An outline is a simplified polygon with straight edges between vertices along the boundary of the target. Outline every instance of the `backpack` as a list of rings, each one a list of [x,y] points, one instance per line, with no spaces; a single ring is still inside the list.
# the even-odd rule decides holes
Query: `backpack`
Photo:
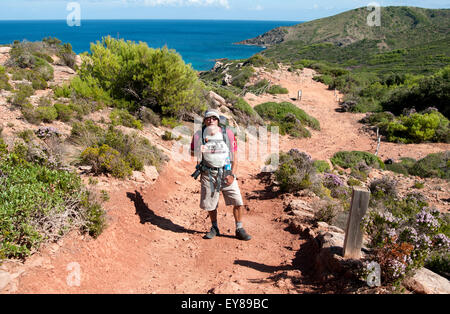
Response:
[[[208,146],[208,142],[210,145],[208,147],[215,150],[217,146],[218,151],[218,152],[203,153],[203,164],[208,167],[213,168],[221,168],[224,166],[226,158],[229,157],[231,161],[231,153],[232,149],[230,140],[227,133],[227,127],[221,125],[221,136],[214,134],[215,138],[209,141],[205,138],[205,134],[206,126],[203,126],[202,131],[202,145]],[[222,144],[223,142],[227,148],[227,152]],[[216,145],[210,143],[213,142],[219,143]],[[207,158],[205,158],[205,154],[209,154]]]

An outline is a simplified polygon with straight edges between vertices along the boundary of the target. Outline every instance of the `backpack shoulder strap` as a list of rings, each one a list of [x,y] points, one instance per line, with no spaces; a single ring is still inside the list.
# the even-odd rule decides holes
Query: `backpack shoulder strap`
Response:
[[[228,146],[230,153],[231,155],[232,149],[230,139],[228,135],[228,128],[225,126],[221,126],[222,130],[223,139],[227,146]]]
[[[203,125],[201,133],[202,141],[202,145],[206,145],[206,140],[204,136],[206,127],[206,125]]]

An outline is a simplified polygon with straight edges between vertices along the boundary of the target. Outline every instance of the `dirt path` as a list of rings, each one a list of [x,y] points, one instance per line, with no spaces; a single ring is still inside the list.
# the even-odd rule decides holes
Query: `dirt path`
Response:
[[[31,257],[24,265],[17,264],[12,275],[17,278],[2,292],[11,293],[239,293],[300,293],[311,292],[313,288],[305,284],[300,284],[303,274],[308,265],[305,256],[298,256],[299,248],[305,243],[299,237],[286,231],[286,225],[279,220],[284,211],[282,200],[265,196],[264,185],[256,176],[259,171],[258,163],[242,162],[239,168],[239,182],[249,210],[244,217],[244,227],[254,238],[249,242],[240,242],[234,238],[234,221],[231,209],[224,207],[222,198],[219,210],[219,226],[224,236],[209,241],[201,239],[211,224],[199,207],[199,183],[190,177],[194,163],[171,161],[155,183],[147,188],[130,185],[110,191],[111,199],[105,206],[108,214],[109,228],[96,240],[73,233],[58,243],[50,245]],[[306,151],[315,158],[326,159],[339,150],[364,150],[375,152],[375,139],[361,130],[361,125],[357,122],[363,115],[336,112],[337,105],[333,91],[328,91],[324,85],[311,80],[312,71],[306,70],[300,77],[288,72],[262,73],[274,82],[288,88],[291,94],[285,96],[247,96],[247,100],[253,105],[267,101],[291,100],[301,88],[304,96],[301,102],[294,102],[321,122],[322,131],[313,133],[312,139],[281,140],[281,150],[285,151],[294,147]],[[418,158],[430,153],[450,149],[450,145],[438,144],[428,144],[408,146],[382,143],[380,154],[382,158],[395,158],[400,155]],[[79,267],[81,278],[79,286],[69,285],[74,266]]]

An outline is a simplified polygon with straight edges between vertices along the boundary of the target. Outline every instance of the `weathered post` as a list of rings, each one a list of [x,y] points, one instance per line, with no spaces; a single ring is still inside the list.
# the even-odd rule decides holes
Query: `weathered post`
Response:
[[[359,259],[361,254],[361,250],[363,238],[363,232],[361,227],[361,223],[362,219],[366,213],[368,208],[370,196],[370,192],[368,189],[360,187],[354,187],[353,192],[351,204],[350,212],[347,224],[344,245],[344,258]]]
[[[298,92],[298,96],[297,100],[301,101],[302,97],[302,90],[299,90]]]

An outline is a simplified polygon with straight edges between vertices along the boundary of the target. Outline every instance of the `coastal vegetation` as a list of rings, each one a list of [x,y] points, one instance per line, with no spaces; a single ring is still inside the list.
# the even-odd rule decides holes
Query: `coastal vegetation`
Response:
[[[363,260],[367,263],[375,261],[381,266],[381,279],[383,284],[398,286],[403,280],[417,269],[425,266],[441,274],[448,274],[448,251],[450,243],[449,215],[431,207],[422,194],[411,192],[404,196],[399,195],[396,181],[387,175],[372,181],[368,184],[371,192],[369,211],[362,223],[365,232],[368,236],[370,251]],[[333,169],[318,160],[313,160],[307,153],[294,149],[280,155],[280,165],[272,178],[272,185],[279,186],[280,192],[297,194],[303,191],[309,191],[317,195],[322,200],[315,202],[314,220],[342,226],[342,218],[348,215],[350,194],[352,186],[366,184],[368,176],[356,178],[353,170],[369,172],[372,167],[384,169],[384,163],[375,156],[364,152],[337,152],[332,159]],[[421,174],[432,172],[437,177],[448,172],[448,152],[441,154],[432,154],[423,159],[419,164],[410,168],[428,169]],[[340,167],[353,169],[351,175],[338,171]],[[356,277],[365,268],[362,264],[361,268],[352,269]],[[323,165],[323,171],[318,171],[318,165]],[[417,188],[423,188],[423,184],[416,183]]]
[[[270,47],[261,53],[261,57],[290,65],[291,72],[306,67],[314,69],[319,73],[314,79],[342,92],[345,96],[342,102],[342,110],[354,112],[391,112],[396,116],[389,129],[381,128],[386,140],[415,143],[429,141],[448,142],[447,129],[449,114],[448,104],[450,100],[450,83],[449,72],[450,52],[449,47],[450,9],[426,9],[410,7],[385,7],[381,12],[383,19],[380,26],[369,26],[367,22],[368,11],[363,8],[348,11],[338,15],[271,31],[257,38],[243,41],[242,44],[256,44]],[[411,118],[399,116],[413,109],[418,113]],[[445,117],[435,115],[430,117],[429,108],[434,108]]]
[[[288,134],[294,137],[311,137],[311,133],[306,127],[316,130],[320,130],[320,124],[318,120],[310,116],[304,111],[291,103],[287,102],[277,103],[269,102],[258,105],[253,109],[264,119],[269,121],[270,125],[279,127],[280,134],[284,135]]]
[[[17,141],[11,149],[0,136],[0,183],[3,187],[0,193],[0,260],[6,258],[25,258],[39,248],[41,244],[57,240],[75,228],[96,238],[106,226],[105,213],[101,205],[102,201],[100,197],[88,189],[81,183],[81,179],[77,174],[60,169],[53,155],[38,150],[31,140],[34,136],[33,132],[24,133],[20,136],[26,140],[24,142]]]

